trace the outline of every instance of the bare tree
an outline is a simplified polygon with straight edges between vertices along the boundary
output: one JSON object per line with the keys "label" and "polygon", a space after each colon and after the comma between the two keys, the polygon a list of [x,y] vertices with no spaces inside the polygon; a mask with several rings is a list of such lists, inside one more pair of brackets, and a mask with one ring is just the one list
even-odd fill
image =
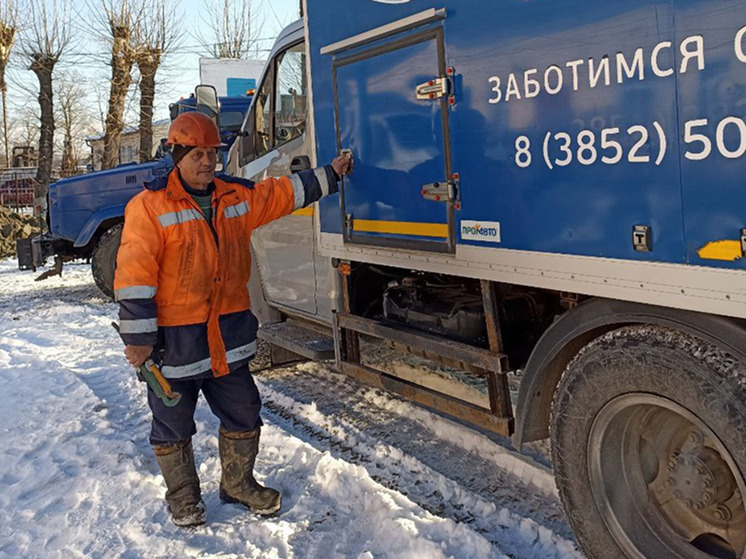
{"label": "bare tree", "polygon": [[11,112],[12,116],[9,123],[9,134],[11,143],[20,146],[35,146],[39,143],[40,128],[38,108],[33,105],[25,104],[25,105],[13,108]]}
{"label": "bare tree", "polygon": [[112,168],[118,164],[120,139],[124,124],[124,111],[128,91],[132,81],[132,73],[136,51],[133,43],[135,31],[144,8],[144,0],[100,0],[98,11],[90,5],[91,12],[100,14],[93,24],[97,29],[98,34],[110,45],[110,60],[111,72],[108,105],[105,121],[103,168]]}
{"label": "bare tree", "polygon": [[179,24],[180,19],[176,13],[176,2],[171,3],[167,0],[162,0],[161,4],[151,4],[144,11],[137,27],[135,42],[136,46],[135,59],[140,75],[139,89],[140,93],[139,124],[139,160],[143,162],[151,159],[153,152],[153,135],[152,128],[156,81],[156,74],[164,58],[178,42],[181,36]]}
{"label": "bare tree", "polygon": [[3,139],[5,154],[5,164],[10,166],[10,146],[7,115],[7,84],[5,78],[5,72],[16,37],[19,7],[15,0],[4,0],[0,5],[0,94],[2,98],[3,128]]}
{"label": "bare tree", "polygon": [[239,59],[248,57],[252,50],[256,51],[258,47],[258,37],[257,33],[263,26],[258,10],[254,9],[252,0],[223,0],[211,2],[207,6],[207,18],[203,20],[210,33],[206,35],[200,34],[198,38],[209,55],[214,58],[232,58]]}
{"label": "bare tree", "polygon": [[63,177],[72,175],[76,173],[79,159],[84,148],[85,136],[92,131],[91,123],[93,118],[85,103],[86,97],[86,91],[81,85],[81,76],[75,72],[71,72],[56,80],[57,88],[58,108],[57,115],[59,126],[63,132],[61,168],[61,173]]}
{"label": "bare tree", "polygon": [[93,86],[93,91],[96,101],[96,114],[97,130],[105,130],[106,120],[105,108],[108,103],[107,97],[108,89],[104,84],[98,83]]}
{"label": "bare tree", "polygon": [[[28,14],[28,27],[24,29],[20,37],[20,48],[30,64],[29,69],[33,71],[39,82],[40,129],[39,148],[39,164],[36,178],[37,184],[36,198],[46,196],[46,189],[50,181],[53,161],[55,123],[54,118],[53,73],[56,65],[71,42],[71,30],[68,6],[65,0],[54,0],[50,2],[43,0],[32,0],[29,5]],[[46,9],[49,3],[50,10]]]}

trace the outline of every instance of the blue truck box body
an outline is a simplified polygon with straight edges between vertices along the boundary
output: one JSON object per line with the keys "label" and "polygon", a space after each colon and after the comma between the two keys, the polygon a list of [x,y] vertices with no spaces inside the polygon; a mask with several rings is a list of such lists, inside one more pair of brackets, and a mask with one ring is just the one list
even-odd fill
{"label": "blue truck box body", "polygon": [[[345,234],[348,242],[452,252],[457,245],[742,269],[741,229],[746,227],[746,9],[742,2],[718,0],[658,2],[516,1],[444,0],[434,5],[427,0],[402,2],[307,0],[308,30],[318,161],[331,160],[336,149],[349,148],[355,153],[355,173],[345,181],[341,200],[335,196],[320,203],[321,233]],[[450,180],[456,172],[458,194],[451,204],[422,197],[425,184]],[[447,74],[453,68],[448,95],[420,101],[415,95],[417,87]],[[651,246],[634,246],[634,227],[648,228]]]}

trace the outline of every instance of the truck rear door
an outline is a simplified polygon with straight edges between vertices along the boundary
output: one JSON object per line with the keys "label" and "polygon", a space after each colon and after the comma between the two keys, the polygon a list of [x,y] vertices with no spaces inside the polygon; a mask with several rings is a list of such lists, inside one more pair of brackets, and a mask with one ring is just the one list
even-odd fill
{"label": "truck rear door", "polygon": [[454,187],[447,179],[451,177],[448,126],[448,98],[450,85],[445,62],[442,25],[401,33],[392,38],[369,42],[365,46],[333,52],[336,130],[339,149],[352,149],[355,160],[354,173],[344,179],[341,196],[345,242],[382,246],[449,252],[454,250],[453,223]]}

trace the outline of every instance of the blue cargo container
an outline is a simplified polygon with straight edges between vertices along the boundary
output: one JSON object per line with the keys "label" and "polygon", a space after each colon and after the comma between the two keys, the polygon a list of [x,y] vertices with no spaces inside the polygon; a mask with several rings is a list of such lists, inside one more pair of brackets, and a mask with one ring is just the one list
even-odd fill
{"label": "blue cargo container", "polygon": [[[337,2],[310,3],[308,22],[318,156],[328,160],[337,148],[351,148],[356,156],[357,173],[345,183],[341,206],[335,199],[322,203],[321,231],[344,236],[346,243],[418,249],[458,254],[458,247],[479,247],[488,262],[505,249],[548,258],[555,254],[606,258],[624,262],[669,263],[712,268],[743,269],[746,192],[740,187],[746,172],[746,90],[746,20],[739,2],[629,2],[609,4],[576,2],[463,2],[432,9],[426,0],[403,2],[359,2],[352,10]],[[744,293],[732,276],[716,275],[732,289],[731,300],[717,311],[746,318]],[[656,267],[622,267],[634,280],[655,280]],[[679,307],[714,310],[685,297],[671,303]],[[604,264],[579,259],[587,271],[603,276]],[[417,98],[416,91],[432,81],[430,99]],[[703,287],[693,274],[682,282],[695,290]]]}

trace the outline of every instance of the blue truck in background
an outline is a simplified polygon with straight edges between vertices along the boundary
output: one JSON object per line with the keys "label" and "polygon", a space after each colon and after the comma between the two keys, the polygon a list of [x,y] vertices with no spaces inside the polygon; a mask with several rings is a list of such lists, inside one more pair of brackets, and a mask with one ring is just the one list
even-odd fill
{"label": "blue truck in background", "polygon": [[[262,320],[261,336],[279,349],[306,356],[332,357],[339,372],[511,439],[517,447],[549,437],[558,491],[580,547],[590,558],[746,558],[746,210],[746,5],[736,0],[629,0],[621,3],[580,0],[440,0],[304,0],[304,21],[291,25],[279,37],[239,138],[229,153],[228,172],[251,179],[327,162],[345,148],[354,154],[354,173],[344,178],[340,193],[320,201],[312,212],[290,216],[253,233],[252,307]],[[436,375],[376,365],[360,335],[481,379],[487,391],[474,397]]]}
{"label": "blue truck in background", "polygon": [[[113,297],[113,279],[116,256],[120,242],[125,206],[133,196],[142,190],[143,183],[169,173],[173,167],[173,159],[162,140],[154,161],[121,165],[114,168],[85,174],[59,180],[49,186],[47,204],[47,232],[42,235],[19,241],[19,267],[23,269],[35,269],[43,264],[47,258],[54,257],[55,268],[44,274],[60,273],[64,261],[77,258],[90,258],[94,280],[101,291],[109,297]],[[235,141],[251,101],[251,96],[217,97],[212,86],[198,86],[195,95],[172,104],[169,109],[172,121],[181,112],[200,110],[217,117],[223,141],[229,147]]]}

